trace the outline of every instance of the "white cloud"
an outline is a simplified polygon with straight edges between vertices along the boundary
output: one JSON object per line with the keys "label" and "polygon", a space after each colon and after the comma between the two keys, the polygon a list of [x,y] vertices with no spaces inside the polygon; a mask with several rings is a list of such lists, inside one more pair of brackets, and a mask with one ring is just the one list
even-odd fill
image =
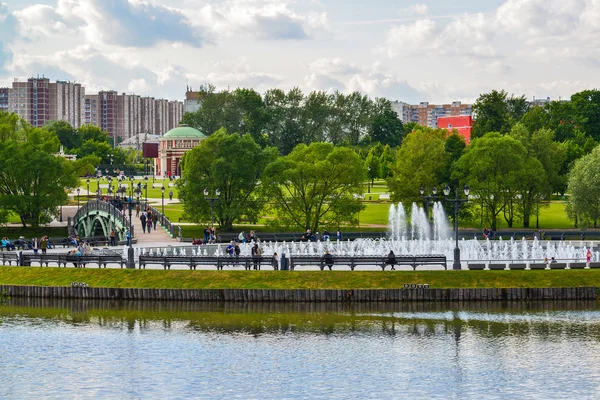
{"label": "white cloud", "polygon": [[423,4],[416,4],[410,6],[406,8],[403,8],[398,11],[398,14],[402,17],[410,17],[427,15],[429,10],[427,5]]}

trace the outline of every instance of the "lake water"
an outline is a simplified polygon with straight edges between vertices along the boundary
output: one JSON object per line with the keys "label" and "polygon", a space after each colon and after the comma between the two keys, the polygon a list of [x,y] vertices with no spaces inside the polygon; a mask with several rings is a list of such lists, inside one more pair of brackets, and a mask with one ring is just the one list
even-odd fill
{"label": "lake water", "polygon": [[519,303],[513,304],[272,304],[222,304],[11,299],[0,310],[0,398],[16,399],[37,398],[149,398],[272,399],[289,398],[358,399],[500,399],[505,398],[562,399],[600,399],[600,309],[596,302]]}

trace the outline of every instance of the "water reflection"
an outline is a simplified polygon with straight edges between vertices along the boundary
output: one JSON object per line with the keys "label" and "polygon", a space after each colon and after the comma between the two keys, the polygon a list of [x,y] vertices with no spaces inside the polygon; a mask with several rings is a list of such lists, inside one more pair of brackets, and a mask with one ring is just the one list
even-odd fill
{"label": "water reflection", "polygon": [[600,311],[596,302],[444,303],[351,304],[331,303],[201,303],[27,299],[13,298],[0,308],[0,356],[3,372],[0,376],[0,398],[64,397],[91,398],[371,398],[598,398],[600,394]]}
{"label": "water reflection", "polygon": [[38,318],[76,325],[123,326],[129,331],[149,329],[158,323],[163,329],[182,328],[200,332],[266,334],[283,334],[291,332],[305,332],[327,334],[362,332],[379,333],[387,335],[408,334],[419,336],[438,335],[454,335],[456,342],[460,341],[461,332],[466,329],[482,337],[508,335],[514,336],[535,334],[549,339],[575,333],[597,339],[600,335],[600,308],[596,301],[536,302],[420,303],[230,303],[168,302],[13,298],[0,308],[0,316]]}

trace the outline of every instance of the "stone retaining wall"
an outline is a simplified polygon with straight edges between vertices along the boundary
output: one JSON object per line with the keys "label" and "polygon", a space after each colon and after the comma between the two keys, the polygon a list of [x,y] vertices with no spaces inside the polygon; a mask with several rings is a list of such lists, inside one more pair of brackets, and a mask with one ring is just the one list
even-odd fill
{"label": "stone retaining wall", "polygon": [[52,287],[0,285],[0,292],[4,290],[8,296],[15,297],[42,298],[108,299],[131,300],[209,301],[242,302],[399,302],[422,301],[513,301],[536,300],[595,300],[597,296],[597,287],[559,288],[520,288],[498,289],[375,289],[327,290],[294,289],[284,290],[238,289],[142,289],[79,287]]}

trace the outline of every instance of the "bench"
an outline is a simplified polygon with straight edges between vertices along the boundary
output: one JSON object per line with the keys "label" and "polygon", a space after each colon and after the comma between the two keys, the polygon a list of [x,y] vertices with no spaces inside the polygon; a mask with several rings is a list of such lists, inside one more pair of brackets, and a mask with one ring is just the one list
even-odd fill
{"label": "bench", "polygon": [[470,264],[469,262],[468,267],[468,269],[471,270],[484,270],[485,268],[485,264],[483,263],[476,263]]}
{"label": "bench", "polygon": [[509,264],[509,269],[512,270],[525,270],[526,268],[526,264],[524,263],[517,263],[513,264]]}
{"label": "bench", "polygon": [[261,257],[258,259],[246,256],[235,257],[229,256],[153,256],[141,255],[139,258],[139,269],[145,269],[147,265],[161,265],[165,270],[170,269],[172,265],[181,265],[189,267],[192,270],[196,270],[197,266],[203,265],[214,266],[219,270],[223,270],[224,266],[242,266],[247,270],[252,269],[255,264],[259,269],[263,266],[271,267],[271,257]]}
{"label": "bench", "polygon": [[99,268],[106,268],[108,264],[115,264],[123,268],[126,262],[120,255],[96,255],[78,256],[66,254],[59,254],[53,253],[39,254],[23,254],[23,265],[30,266],[34,263],[36,263],[43,268],[44,264],[47,268],[51,262],[55,264],[60,268],[62,266],[67,267],[67,263],[72,263],[76,267],[84,267],[88,264],[93,264],[98,265]]}
{"label": "bench", "polygon": [[528,265],[531,270],[541,270],[546,269],[547,265],[548,264],[542,263],[532,263]]}
{"label": "bench", "polygon": [[566,263],[550,263],[549,265],[550,269],[565,269],[567,265]]}
{"label": "bench", "polygon": [[2,265],[7,265],[12,266],[13,261],[17,266],[19,263],[19,255],[15,252],[3,252],[1,255],[2,261]]}
{"label": "bench", "polygon": [[[334,255],[332,261],[326,262],[322,256],[296,256],[290,257],[290,269],[293,270],[298,266],[317,266],[322,270],[330,264],[333,266],[338,265],[349,266],[353,272],[355,267],[363,265],[380,267],[384,271],[387,266],[392,266],[387,256],[368,256],[360,257],[338,256]],[[432,255],[430,256],[396,256],[394,266],[399,266],[406,265],[412,267],[414,271],[418,266],[427,265],[440,265],[447,269],[446,257],[442,255]]]}
{"label": "bench", "polygon": [[506,264],[504,263],[490,263],[488,266],[489,270],[505,270],[506,268]]}

